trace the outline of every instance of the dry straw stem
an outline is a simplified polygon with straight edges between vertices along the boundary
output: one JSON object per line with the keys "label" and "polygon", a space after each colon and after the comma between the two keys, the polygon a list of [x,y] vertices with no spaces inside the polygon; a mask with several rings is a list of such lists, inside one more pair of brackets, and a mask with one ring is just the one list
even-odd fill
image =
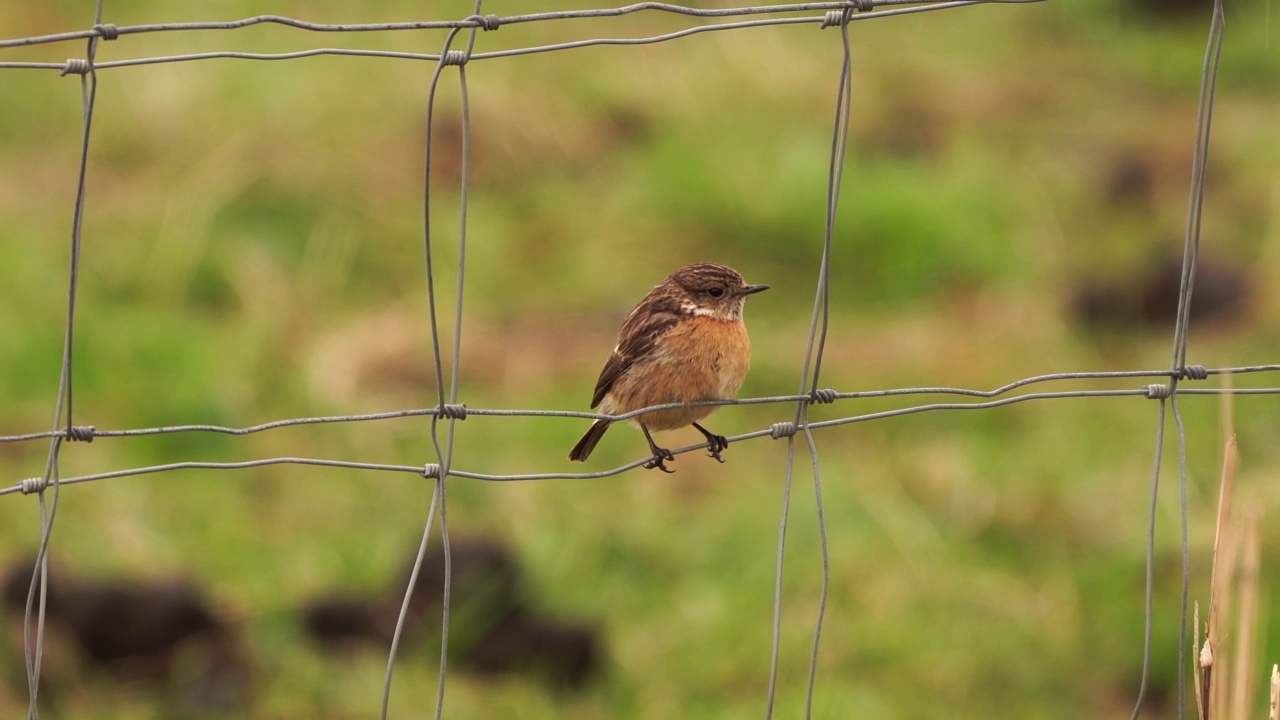
{"label": "dry straw stem", "polygon": [[[1223,683],[1214,683],[1215,675],[1220,678],[1226,678],[1225,656],[1218,652],[1221,635],[1219,628],[1230,606],[1231,579],[1234,569],[1235,539],[1229,531],[1236,470],[1238,458],[1236,438],[1231,434],[1225,443],[1223,465],[1220,481],[1218,510],[1213,549],[1209,606],[1206,632],[1203,644],[1197,647],[1195,671],[1198,714],[1201,720],[1222,717],[1220,711],[1225,709],[1225,698],[1214,690]],[[1194,621],[1199,635],[1198,603]],[[1215,668],[1215,659],[1219,660]]]}
{"label": "dry straw stem", "polygon": [[1193,647],[1197,649],[1198,661],[1193,664],[1194,688],[1196,695],[1196,707],[1199,720],[1205,720],[1207,710],[1204,699],[1208,696],[1208,688],[1205,683],[1211,672],[1212,666],[1212,654],[1208,644],[1201,644],[1200,626],[1200,608],[1198,601],[1194,603],[1193,620]]}
{"label": "dry straw stem", "polygon": [[1251,668],[1257,634],[1259,596],[1260,534],[1261,511],[1255,508],[1245,518],[1243,531],[1242,552],[1239,556],[1238,587],[1239,594],[1238,615],[1235,637],[1235,656],[1233,666],[1230,711],[1229,718],[1244,718],[1250,699],[1253,695],[1255,684]]}
{"label": "dry straw stem", "polygon": [[1273,665],[1271,676],[1269,714],[1269,720],[1280,720],[1280,665]]}
{"label": "dry straw stem", "polygon": [[1224,449],[1223,465],[1220,480],[1218,510],[1213,549],[1207,641],[1216,644],[1220,637],[1217,631],[1217,624],[1220,608],[1225,606],[1228,596],[1231,573],[1234,568],[1226,548],[1233,541],[1229,536],[1224,543],[1224,530],[1230,530],[1231,510],[1238,457],[1236,436],[1232,434],[1227,438]]}
{"label": "dry straw stem", "polygon": [[[1198,715],[1203,720],[1222,718],[1244,720],[1255,686],[1249,667],[1255,651],[1258,620],[1261,512],[1255,508],[1249,511],[1242,522],[1234,522],[1232,511],[1238,456],[1236,438],[1232,433],[1225,442],[1211,575],[1210,600],[1203,644],[1199,644],[1199,605],[1195,610],[1197,662],[1194,667]],[[1273,668],[1270,718],[1277,720],[1277,705],[1280,700],[1280,674]],[[1237,614],[1230,634],[1234,648],[1229,652],[1223,637],[1223,629],[1232,625],[1232,610]],[[1224,427],[1229,427],[1229,420],[1224,419]]]}
{"label": "dry straw stem", "polygon": [[[1219,580],[1219,554],[1222,541],[1224,528],[1228,527],[1231,515],[1231,503],[1234,491],[1234,484],[1238,458],[1237,442],[1234,427],[1234,407],[1233,398],[1226,396],[1220,398],[1220,418],[1224,448],[1222,473],[1220,479],[1220,487],[1211,574],[1209,621],[1209,640],[1216,643],[1219,637],[1216,631],[1215,618],[1219,604],[1217,592],[1222,586]],[[1222,389],[1229,391],[1232,387],[1232,377],[1228,374],[1221,378]],[[1230,571],[1235,565],[1224,562]]]}

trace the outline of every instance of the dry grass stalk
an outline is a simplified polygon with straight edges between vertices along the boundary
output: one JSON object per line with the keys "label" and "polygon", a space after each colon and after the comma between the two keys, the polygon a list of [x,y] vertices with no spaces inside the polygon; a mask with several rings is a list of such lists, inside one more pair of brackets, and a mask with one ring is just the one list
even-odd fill
{"label": "dry grass stalk", "polygon": [[1206,672],[1209,668],[1204,664],[1204,652],[1209,650],[1208,645],[1202,643],[1200,617],[1200,609],[1199,602],[1195,601],[1193,605],[1193,647],[1199,662],[1193,662],[1193,685],[1196,696],[1196,708],[1199,720],[1205,720],[1207,712],[1205,700],[1208,695],[1208,689],[1205,685]]}
{"label": "dry grass stalk", "polygon": [[1280,665],[1273,665],[1271,676],[1269,714],[1269,720],[1280,720]]}
{"label": "dry grass stalk", "polygon": [[[1231,531],[1231,511],[1237,462],[1236,436],[1232,435],[1226,440],[1219,492],[1218,511],[1213,550],[1209,604],[1206,635],[1198,656],[1201,675],[1197,687],[1201,720],[1225,717],[1227,697],[1219,689],[1224,683],[1213,683],[1214,677],[1226,678],[1228,669],[1225,654],[1216,652],[1221,645],[1221,633],[1219,628],[1225,624],[1231,603],[1231,589],[1236,560],[1234,535]],[[1214,668],[1215,654],[1219,663]]]}
{"label": "dry grass stalk", "polygon": [[1234,666],[1237,670],[1232,678],[1230,718],[1243,719],[1255,688],[1254,675],[1248,670],[1252,664],[1257,633],[1259,597],[1260,539],[1261,512],[1255,509],[1246,516],[1243,530],[1242,551],[1238,576],[1239,602],[1235,638],[1235,653]]}
{"label": "dry grass stalk", "polygon": [[1211,577],[1209,619],[1210,639],[1217,641],[1215,617],[1220,591],[1225,591],[1224,585],[1229,583],[1233,564],[1220,557],[1224,550],[1224,530],[1229,530],[1232,502],[1234,494],[1234,484],[1238,458],[1236,436],[1230,435],[1225,444],[1222,471],[1220,481],[1217,522],[1215,532]]}
{"label": "dry grass stalk", "polygon": [[[1196,629],[1194,639],[1198,662],[1193,666],[1198,714],[1201,720],[1245,720],[1256,681],[1249,670],[1256,647],[1260,589],[1260,540],[1261,512],[1255,508],[1248,512],[1243,522],[1235,522],[1232,513],[1238,456],[1236,437],[1231,433],[1225,443],[1212,562],[1208,613],[1202,640],[1198,602],[1195,608],[1194,622]],[[1275,666],[1272,671],[1270,720],[1280,720],[1280,666]],[[1231,637],[1233,648],[1228,649],[1222,632],[1228,627],[1232,628]],[[1224,418],[1224,428],[1230,429],[1230,421]]]}

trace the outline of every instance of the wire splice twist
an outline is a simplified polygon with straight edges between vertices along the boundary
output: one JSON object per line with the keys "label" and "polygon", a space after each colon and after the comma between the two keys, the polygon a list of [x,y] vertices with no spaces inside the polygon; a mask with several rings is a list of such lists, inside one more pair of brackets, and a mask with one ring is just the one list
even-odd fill
{"label": "wire splice twist", "polygon": [[465,404],[442,404],[438,411],[438,416],[444,419],[465,420],[467,417],[467,408]]}
{"label": "wire splice twist", "polygon": [[422,473],[423,477],[429,479],[439,479],[441,476],[441,465],[434,463],[427,463],[423,466]]}
{"label": "wire splice twist", "polygon": [[68,441],[75,442],[79,442],[92,443],[95,437],[95,426],[73,426],[68,428],[65,435]]}
{"label": "wire splice twist", "polygon": [[464,66],[469,58],[466,52],[457,50],[451,50],[444,53],[441,59],[441,64],[445,66]]}
{"label": "wire splice twist", "polygon": [[839,397],[838,391],[834,388],[827,388],[823,389],[817,389],[810,393],[810,401],[822,404],[830,404],[835,402]]}
{"label": "wire splice twist", "polygon": [[1199,365],[1184,366],[1178,369],[1179,379],[1183,379],[1204,380],[1208,378],[1209,374],[1207,368],[1203,365]]}
{"label": "wire splice twist", "polygon": [[847,24],[851,18],[850,11],[863,12],[871,12],[874,8],[874,0],[849,0],[849,7],[843,10],[830,10],[825,13],[819,29],[825,29],[829,27],[838,27]]}
{"label": "wire splice twist", "polygon": [[464,21],[475,24],[486,31],[497,31],[501,25],[501,18],[494,14],[483,15],[472,15]]}
{"label": "wire splice twist", "polygon": [[91,67],[87,59],[80,58],[71,58],[66,61],[59,76],[65,76],[69,74],[84,75],[90,72]]}
{"label": "wire splice twist", "polygon": [[18,484],[19,489],[22,494],[27,495],[41,492],[49,486],[44,477],[33,477],[21,480]]}
{"label": "wire splice twist", "polygon": [[819,29],[825,29],[831,27],[837,27],[845,23],[847,16],[846,11],[842,10],[832,10],[825,13]]}
{"label": "wire splice twist", "polygon": [[793,437],[797,430],[795,423],[787,421],[776,423],[770,426],[770,437],[775,440],[787,437]]}
{"label": "wire splice twist", "polygon": [[1143,387],[1148,399],[1166,399],[1172,396],[1172,386],[1169,384],[1150,384]]}
{"label": "wire splice twist", "polygon": [[108,41],[116,40],[120,34],[119,29],[116,25],[109,23],[97,24],[92,27],[93,31],[102,39]]}

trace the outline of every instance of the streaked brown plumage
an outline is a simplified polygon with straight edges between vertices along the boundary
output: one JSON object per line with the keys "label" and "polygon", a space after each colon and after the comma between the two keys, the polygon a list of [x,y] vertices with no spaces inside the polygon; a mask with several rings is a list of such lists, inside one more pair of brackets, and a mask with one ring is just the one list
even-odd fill
{"label": "streaked brown plumage", "polygon": [[[724,265],[701,263],[680,268],[654,287],[623,321],[617,344],[597,380],[591,406],[614,416],[654,405],[730,399],[738,391],[750,366],[750,343],[742,317],[746,296],[768,289],[766,285],[748,285],[737,271]],[[716,409],[713,405],[649,411],[631,420],[643,431],[655,457],[644,467],[667,470],[663,460],[674,460],[673,454],[655,444],[650,433],[692,425],[708,439],[710,455],[720,461],[728,440],[707,430],[697,423]],[[568,454],[571,461],[585,461],[612,422],[598,419]]]}

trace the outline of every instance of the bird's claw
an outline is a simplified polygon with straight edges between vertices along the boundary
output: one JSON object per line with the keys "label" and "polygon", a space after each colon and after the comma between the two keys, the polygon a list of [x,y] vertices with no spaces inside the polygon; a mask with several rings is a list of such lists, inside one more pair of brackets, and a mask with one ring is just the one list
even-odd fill
{"label": "bird's claw", "polygon": [[723,435],[708,435],[708,448],[709,456],[721,463],[726,462],[721,456],[721,451],[727,449],[728,441]]}
{"label": "bird's claw", "polygon": [[703,434],[707,441],[709,456],[721,463],[725,462],[720,453],[727,448],[729,443],[728,439],[724,436],[713,433],[709,431],[698,423],[694,422],[693,427]]}
{"label": "bird's claw", "polygon": [[669,450],[655,446],[651,449],[654,453],[654,457],[642,466],[646,469],[659,469],[666,473],[674,473],[674,471],[667,468],[664,461],[669,460],[674,461],[675,457]]}

